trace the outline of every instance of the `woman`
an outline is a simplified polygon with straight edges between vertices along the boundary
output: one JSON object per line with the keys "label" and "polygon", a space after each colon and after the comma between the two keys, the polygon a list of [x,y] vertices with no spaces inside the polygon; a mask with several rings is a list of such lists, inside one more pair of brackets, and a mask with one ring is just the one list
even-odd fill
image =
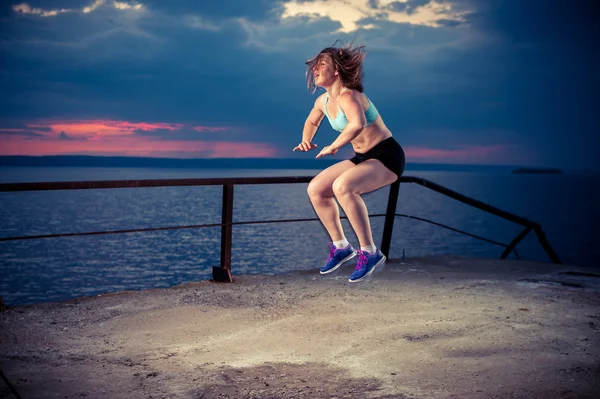
{"label": "woman", "polygon": [[[335,164],[319,173],[308,185],[308,194],[312,205],[331,238],[329,258],[320,270],[321,274],[331,273],[347,261],[358,255],[356,268],[349,278],[349,282],[357,282],[365,279],[378,267],[385,263],[386,258],[374,243],[366,206],[360,195],[391,184],[403,173],[405,165],[404,151],[387,128],[373,103],[363,92],[363,72],[364,46],[353,48],[349,46],[335,47],[335,42],[332,47],[325,48],[315,57],[307,62],[307,84],[309,91],[314,92],[318,86],[327,91],[318,97],[304,125],[301,143],[293,149],[305,152],[318,147],[312,141],[325,115],[334,129],[341,133],[330,145],[323,147],[316,158],[336,154],[340,148],[351,143],[355,153],[354,157]],[[343,209],[359,241],[360,250],[355,251],[346,238],[343,231],[336,199]]]}

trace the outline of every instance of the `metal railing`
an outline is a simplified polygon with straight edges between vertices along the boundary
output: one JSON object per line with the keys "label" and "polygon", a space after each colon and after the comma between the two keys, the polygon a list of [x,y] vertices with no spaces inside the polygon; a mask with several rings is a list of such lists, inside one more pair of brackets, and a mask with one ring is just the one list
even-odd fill
{"label": "metal railing", "polygon": [[[515,246],[533,230],[542,246],[553,263],[562,263],[550,245],[540,225],[537,223],[484,203],[422,178],[407,176],[403,176],[390,186],[386,214],[370,214],[369,217],[385,217],[384,227],[380,249],[388,258],[395,217],[404,217],[426,222],[500,246],[505,248],[500,257],[504,260],[512,251],[519,258]],[[221,227],[221,250],[220,265],[213,267],[213,280],[232,282],[231,269],[232,230],[234,225],[315,221],[319,218],[288,219],[233,222],[234,185],[309,183],[315,176],[304,176],[300,177],[259,177],[225,178],[174,179],[58,182],[12,183],[0,183],[0,192],[96,189],[190,186],[208,186],[221,185],[223,189],[222,200],[222,216],[221,223],[136,229],[38,235],[0,238],[0,241],[6,241],[92,235],[128,233],[167,230]],[[439,223],[419,217],[396,213],[400,183],[414,183],[437,192],[461,202],[525,227],[510,243],[506,244],[482,237]]]}

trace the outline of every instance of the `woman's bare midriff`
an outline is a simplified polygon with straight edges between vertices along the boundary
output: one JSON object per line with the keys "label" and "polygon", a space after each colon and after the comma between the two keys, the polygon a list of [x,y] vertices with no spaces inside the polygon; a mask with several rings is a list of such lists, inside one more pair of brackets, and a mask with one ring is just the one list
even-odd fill
{"label": "woman's bare midriff", "polygon": [[392,135],[379,116],[379,118],[374,122],[365,128],[355,139],[351,141],[352,146],[355,152],[360,153],[365,153],[382,141],[392,136]]}

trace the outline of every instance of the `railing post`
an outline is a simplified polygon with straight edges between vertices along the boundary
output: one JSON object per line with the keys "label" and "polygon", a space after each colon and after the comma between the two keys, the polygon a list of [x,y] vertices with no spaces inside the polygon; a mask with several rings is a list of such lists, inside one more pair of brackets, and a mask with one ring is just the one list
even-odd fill
{"label": "railing post", "polygon": [[554,263],[558,264],[562,264],[561,260],[551,247],[545,235],[540,226],[536,224],[534,230],[538,238],[538,240],[552,261]]}
{"label": "railing post", "polygon": [[16,399],[20,399],[22,398],[4,374],[2,369],[0,369],[0,377],[9,389]]}
{"label": "railing post", "polygon": [[234,184],[223,184],[222,209],[221,243],[220,267],[213,267],[213,280],[217,282],[232,282],[232,278],[230,269],[231,265],[232,235],[232,223]]}
{"label": "railing post", "polygon": [[381,247],[380,248],[383,254],[388,258],[390,249],[392,235],[398,197],[400,184],[400,178],[390,185],[390,189],[386,213]]}
{"label": "railing post", "polygon": [[514,238],[512,242],[508,245],[501,255],[500,258],[502,259],[506,259],[510,253],[512,251],[515,249],[517,244],[532,230],[532,226],[527,226],[518,236]]}

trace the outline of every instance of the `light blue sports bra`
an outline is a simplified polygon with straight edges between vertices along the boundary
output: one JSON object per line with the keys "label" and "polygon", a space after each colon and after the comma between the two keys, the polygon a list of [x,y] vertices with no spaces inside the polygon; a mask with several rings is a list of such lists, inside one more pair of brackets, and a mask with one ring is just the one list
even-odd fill
{"label": "light blue sports bra", "polygon": [[[325,103],[324,110],[327,117],[333,129],[341,132],[345,128],[348,123],[346,116],[338,104],[338,110],[336,118],[332,120],[327,112],[328,94],[327,92],[325,95]],[[369,106],[366,111],[365,109],[366,126],[368,126],[376,120],[379,114],[375,106],[367,96],[367,98],[369,101]]]}

